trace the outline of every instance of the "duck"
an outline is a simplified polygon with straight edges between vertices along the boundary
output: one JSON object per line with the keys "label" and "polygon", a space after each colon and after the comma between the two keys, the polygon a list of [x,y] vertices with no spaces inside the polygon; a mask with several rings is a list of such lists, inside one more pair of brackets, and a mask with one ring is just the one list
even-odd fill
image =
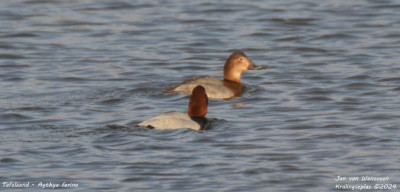
{"label": "duck", "polygon": [[241,75],[243,71],[250,70],[257,70],[262,69],[262,67],[255,65],[246,55],[243,51],[234,51],[228,58],[225,63],[224,68],[224,78],[225,79],[221,80],[215,77],[207,76],[197,76],[176,85],[175,85],[168,89],[163,91],[163,93],[183,93],[190,94],[192,89],[198,85],[202,85],[205,89],[207,93],[208,98],[213,99],[231,99],[239,96],[244,92],[244,87],[241,83]]}
{"label": "duck", "polygon": [[154,117],[137,124],[137,126],[141,126],[146,127],[153,129],[160,130],[172,130],[184,128],[188,128],[194,130],[200,130],[204,128],[208,120],[205,117],[208,111],[208,98],[206,93],[206,89],[202,86],[198,84],[193,90],[189,101],[187,113],[184,113],[176,111],[165,112]]}

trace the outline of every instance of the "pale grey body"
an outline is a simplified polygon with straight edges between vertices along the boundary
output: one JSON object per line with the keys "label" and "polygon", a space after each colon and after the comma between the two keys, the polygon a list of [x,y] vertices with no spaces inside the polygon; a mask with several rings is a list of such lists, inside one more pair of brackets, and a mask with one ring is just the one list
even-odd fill
{"label": "pale grey body", "polygon": [[160,130],[172,130],[176,129],[187,128],[195,130],[199,130],[201,129],[201,125],[189,117],[187,113],[183,113],[175,111],[170,111],[172,112],[166,112],[158,115],[150,119],[144,121],[138,124],[137,126],[149,126],[152,128]]}
{"label": "pale grey body", "polygon": [[199,76],[192,79],[186,81],[169,89],[164,92],[177,92],[190,94],[194,87],[198,86],[196,85],[201,85],[205,88],[208,98],[216,99],[225,98],[231,98],[235,96],[234,92],[229,88],[224,85],[224,81],[221,80],[215,77],[205,76]]}

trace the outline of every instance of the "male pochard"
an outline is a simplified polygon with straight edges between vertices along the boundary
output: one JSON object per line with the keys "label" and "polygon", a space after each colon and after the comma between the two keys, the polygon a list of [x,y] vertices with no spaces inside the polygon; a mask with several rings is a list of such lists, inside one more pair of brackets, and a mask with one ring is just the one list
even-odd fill
{"label": "male pochard", "polygon": [[238,96],[242,93],[244,89],[241,83],[240,78],[243,71],[250,70],[257,70],[262,68],[253,63],[242,51],[236,51],[230,55],[226,62],[224,66],[224,80],[219,80],[218,78],[207,76],[198,76],[183,82],[168,89],[162,92],[167,93],[185,93],[190,94],[192,89],[198,85],[202,85],[206,90],[208,97],[214,99],[229,99]]}
{"label": "male pochard", "polygon": [[194,88],[191,95],[188,107],[187,113],[183,113],[174,111],[163,113],[152,118],[144,121],[138,124],[137,126],[145,126],[151,128],[162,130],[177,129],[184,128],[188,128],[196,130],[200,130],[206,124],[207,120],[205,117],[206,113],[207,113],[208,99],[205,88],[200,85]]}

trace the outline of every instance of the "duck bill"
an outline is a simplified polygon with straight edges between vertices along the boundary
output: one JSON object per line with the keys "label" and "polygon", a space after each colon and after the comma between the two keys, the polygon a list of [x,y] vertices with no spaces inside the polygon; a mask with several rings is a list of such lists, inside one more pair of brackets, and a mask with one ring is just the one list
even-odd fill
{"label": "duck bill", "polygon": [[262,69],[262,67],[255,65],[252,61],[250,65],[248,68],[248,70],[258,70]]}

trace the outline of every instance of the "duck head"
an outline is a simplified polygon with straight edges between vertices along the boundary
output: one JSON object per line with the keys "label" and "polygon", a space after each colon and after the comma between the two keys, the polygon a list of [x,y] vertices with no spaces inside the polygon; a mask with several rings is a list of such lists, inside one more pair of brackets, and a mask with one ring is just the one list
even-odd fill
{"label": "duck head", "polygon": [[208,102],[208,98],[204,87],[200,85],[197,85],[193,90],[190,99],[188,109],[188,115],[191,117],[205,117],[205,116],[207,112]]}
{"label": "duck head", "polygon": [[242,72],[248,70],[258,70],[262,68],[256,65],[241,51],[237,51],[233,53],[232,53],[227,60],[224,66],[224,79],[227,80],[235,82],[240,83],[240,79],[241,75]]}

